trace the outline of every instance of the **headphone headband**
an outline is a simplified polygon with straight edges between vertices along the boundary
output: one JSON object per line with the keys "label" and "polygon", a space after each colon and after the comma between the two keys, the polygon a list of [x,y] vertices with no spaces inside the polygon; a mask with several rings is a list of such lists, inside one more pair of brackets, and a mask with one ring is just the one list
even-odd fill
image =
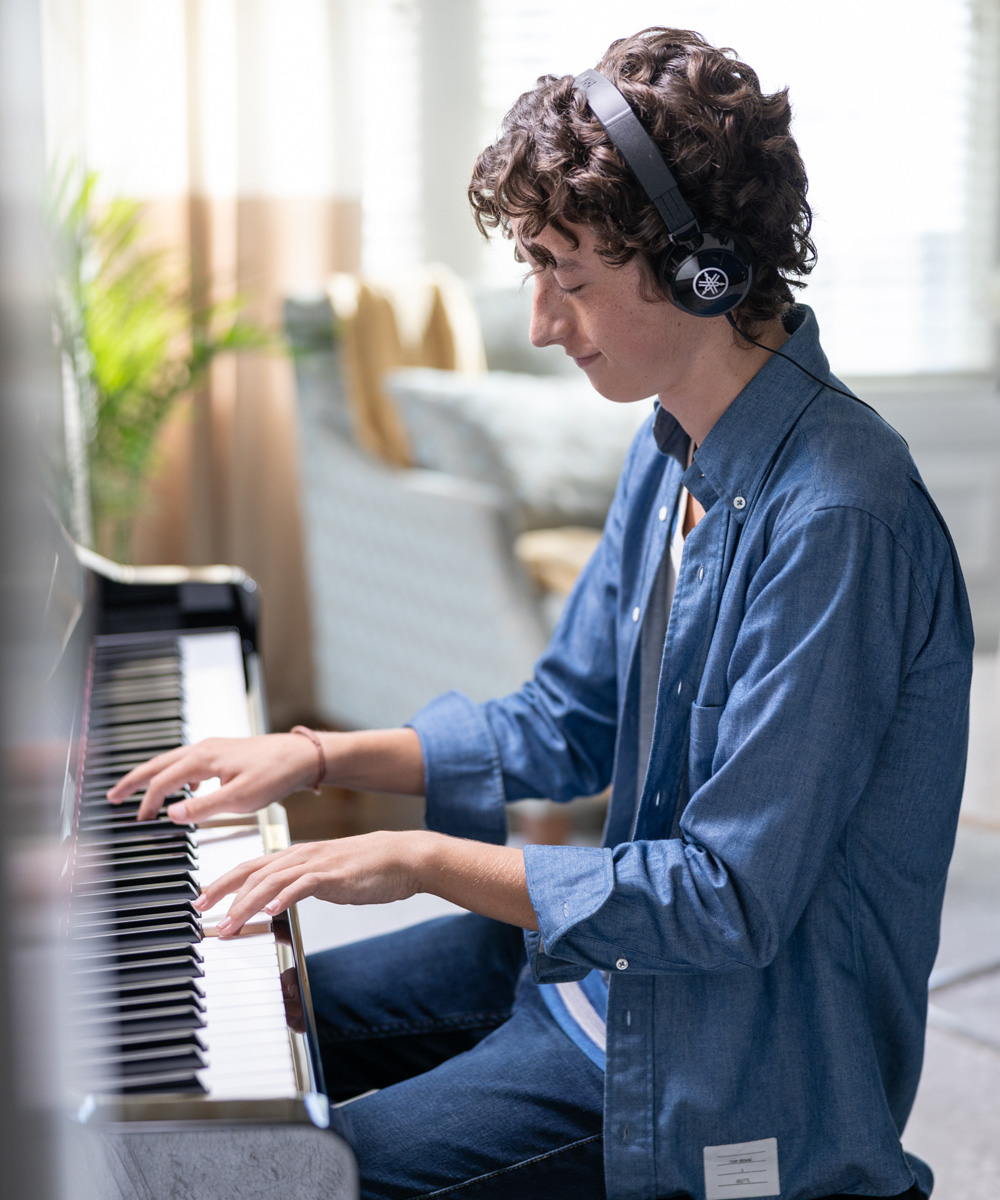
{"label": "headphone headband", "polygon": [[628,101],[614,84],[599,72],[591,69],[583,72],[575,78],[575,84],[584,91],[589,106],[657,209],[672,237],[682,239],[687,235],[698,232],[698,222],[681,194],[678,183],[654,143],[636,117]]}
{"label": "headphone headband", "polygon": [[727,314],[745,300],[753,281],[753,258],[744,241],[735,234],[720,230],[703,230],[682,195],[675,177],[624,95],[610,80],[595,70],[586,70],[574,80],[611,141],[662,218],[672,245],[650,260],[663,292],[677,307],[693,316],[712,317]]}

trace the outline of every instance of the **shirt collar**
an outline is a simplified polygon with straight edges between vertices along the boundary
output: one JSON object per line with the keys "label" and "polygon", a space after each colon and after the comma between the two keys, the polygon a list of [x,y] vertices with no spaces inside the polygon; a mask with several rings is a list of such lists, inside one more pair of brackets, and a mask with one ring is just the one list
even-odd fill
{"label": "shirt collar", "polygon": [[[783,439],[822,385],[809,378],[794,362],[821,379],[829,376],[829,362],[820,346],[818,325],[811,309],[804,305],[795,305],[782,319],[789,336],[780,349],[793,363],[773,354],[722,414],[695,453],[694,461],[682,480],[706,511],[721,498],[738,522],[743,522]],[[688,437],[674,417],[655,403],[654,435],[660,451],[685,465]]]}

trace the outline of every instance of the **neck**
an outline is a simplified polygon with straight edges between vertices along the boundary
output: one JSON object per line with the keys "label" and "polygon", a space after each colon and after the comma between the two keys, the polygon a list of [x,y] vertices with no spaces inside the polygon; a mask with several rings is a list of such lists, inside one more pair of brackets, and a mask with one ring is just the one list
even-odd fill
{"label": "neck", "polygon": [[747,342],[721,318],[707,323],[699,348],[683,377],[658,394],[661,406],[671,413],[696,444],[701,444],[711,429],[737,396],[772,356],[768,351],[780,348],[788,336],[779,318],[772,320],[755,334],[755,339],[768,349],[762,349]]}

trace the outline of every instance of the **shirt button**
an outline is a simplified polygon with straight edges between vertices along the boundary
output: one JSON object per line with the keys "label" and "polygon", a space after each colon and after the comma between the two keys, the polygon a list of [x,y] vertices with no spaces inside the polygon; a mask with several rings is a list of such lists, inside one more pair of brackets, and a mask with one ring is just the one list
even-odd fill
{"label": "shirt button", "polygon": [[741,495],[737,495],[733,501],[733,506],[738,510],[744,509],[746,505],[746,499]]}
{"label": "shirt button", "polygon": [[667,517],[667,510],[666,506],[662,506],[659,510],[658,517],[661,522],[665,521]]}
{"label": "shirt button", "polygon": [[632,609],[632,618],[633,622],[638,622],[640,615],[640,608],[637,606]]}
{"label": "shirt button", "polygon": [[661,799],[661,792],[656,792],[654,802],[655,806],[659,806]]}
{"label": "shirt button", "polygon": [[700,566],[697,573],[697,578],[699,583],[702,582],[704,575],[704,567]]}
{"label": "shirt button", "polygon": [[628,961],[625,957],[621,957],[617,959],[615,966],[618,970],[623,971],[628,968]]}
{"label": "shirt button", "polygon": [[683,681],[679,681],[677,687],[677,694],[680,695],[682,691],[683,685]]}

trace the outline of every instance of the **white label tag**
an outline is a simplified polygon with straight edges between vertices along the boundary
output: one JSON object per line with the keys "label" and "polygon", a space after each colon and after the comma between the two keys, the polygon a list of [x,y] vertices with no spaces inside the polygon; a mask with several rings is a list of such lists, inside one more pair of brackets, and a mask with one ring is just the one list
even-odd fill
{"label": "white label tag", "polygon": [[777,1142],[776,1137],[762,1140],[718,1146],[707,1146],[703,1148],[706,1200],[776,1196],[780,1195]]}

